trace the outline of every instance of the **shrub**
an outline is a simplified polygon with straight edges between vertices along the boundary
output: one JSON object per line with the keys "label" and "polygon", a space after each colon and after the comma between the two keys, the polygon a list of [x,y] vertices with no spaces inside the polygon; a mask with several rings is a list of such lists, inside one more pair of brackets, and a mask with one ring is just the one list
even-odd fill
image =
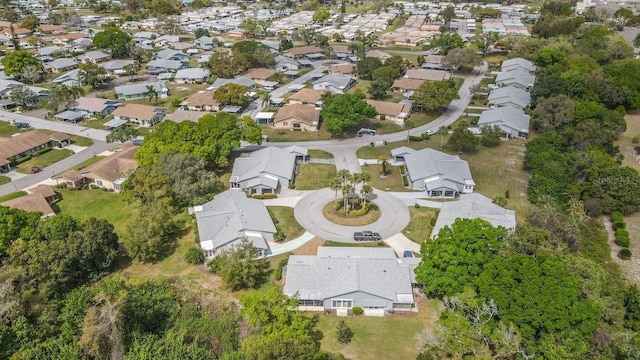
{"label": "shrub", "polygon": [[624,219],[624,218],[621,212],[619,212],[615,211],[617,212],[612,212],[610,215],[611,221],[615,222],[616,221],[623,221]]}
{"label": "shrub", "polygon": [[343,319],[339,324],[337,328],[337,339],[340,343],[345,344],[346,344],[350,343],[352,339],[354,334],[352,330],[348,327],[344,321]]}
{"label": "shrub", "polygon": [[185,258],[188,263],[193,265],[198,264],[204,263],[205,259],[204,253],[202,251],[198,246],[193,246],[187,250],[186,255],[185,253]]}
{"label": "shrub", "polygon": [[430,220],[430,224],[432,227],[435,226],[437,219],[437,217],[432,217]]}
{"label": "shrub", "polygon": [[601,217],[602,213],[602,207],[599,199],[595,198],[590,198],[585,201],[584,205],[584,209],[587,214],[588,215],[593,218]]}
{"label": "shrub", "polygon": [[419,136],[414,136],[410,135],[409,138],[410,141],[422,141],[423,139],[423,137]]}
{"label": "shrub", "polygon": [[340,215],[344,216],[346,213],[345,209],[341,208],[337,210],[337,213]]}
{"label": "shrub", "polygon": [[623,229],[616,229],[615,232],[615,236],[618,237],[622,236],[623,237],[627,237],[629,236],[629,232],[627,230]]}
{"label": "shrub", "polygon": [[38,151],[32,156],[36,157],[43,154],[48,152],[51,151],[51,147],[47,147],[47,148],[42,149]]}
{"label": "shrub", "polygon": [[349,212],[349,216],[351,217],[362,216],[366,214],[369,210],[368,206],[367,206],[360,209],[352,210]]}
{"label": "shrub", "polygon": [[625,248],[629,247],[630,243],[629,237],[627,233],[626,235],[622,234],[620,235],[616,234],[616,236],[615,243],[620,246]]}
{"label": "shrub", "polygon": [[21,158],[15,161],[15,164],[18,165],[23,163],[31,159],[31,156],[28,156]]}
{"label": "shrub", "polygon": [[408,187],[409,186],[407,177],[406,176],[402,176],[403,185],[406,187]]}
{"label": "shrub", "polygon": [[414,206],[415,206],[416,209],[419,209],[420,208],[420,204],[416,202]]}
{"label": "shrub", "polygon": [[506,189],[504,197],[507,199],[511,198],[510,197],[510,192],[511,191],[507,190]]}
{"label": "shrub", "polygon": [[614,229],[625,229],[626,227],[626,223],[623,221],[614,221],[613,224]]}
{"label": "shrub", "polygon": [[372,147],[376,147],[375,146],[374,142],[370,142],[370,146]]}
{"label": "shrub", "polygon": [[285,265],[287,265],[289,258],[289,257],[282,259],[279,263],[276,269],[274,274],[276,280],[281,280],[282,278],[282,270]]}
{"label": "shrub", "polygon": [[363,309],[360,307],[353,307],[352,309],[352,313],[355,315],[359,315],[363,314]]}
{"label": "shrub", "polygon": [[253,198],[256,199],[270,199],[277,198],[277,194],[270,193],[268,194],[257,194],[253,195]]}
{"label": "shrub", "polygon": [[288,186],[289,189],[295,189],[295,185],[294,183],[290,183]]}
{"label": "shrub", "polygon": [[627,260],[631,258],[632,254],[632,253],[629,249],[625,248],[619,251],[617,256],[621,259],[623,260]]}
{"label": "shrub", "polygon": [[405,167],[404,165],[400,165],[399,170],[400,168],[400,173],[403,174],[405,173]]}
{"label": "shrub", "polygon": [[285,234],[279,229],[277,229],[277,231],[274,235],[274,240],[277,242],[284,240],[285,236]]}
{"label": "shrub", "polygon": [[178,98],[177,98],[173,100],[172,101],[171,103],[172,107],[180,107],[181,102],[182,104],[182,99]]}
{"label": "shrub", "polygon": [[501,207],[503,207],[507,205],[508,204],[508,200],[505,198],[501,196],[497,196],[493,199],[493,203]]}
{"label": "shrub", "polygon": [[639,144],[640,142],[640,133],[638,135],[637,133],[634,137],[633,136],[632,143],[637,144]]}
{"label": "shrub", "polygon": [[421,134],[421,138],[424,140],[429,140],[430,136],[428,133],[425,132]]}

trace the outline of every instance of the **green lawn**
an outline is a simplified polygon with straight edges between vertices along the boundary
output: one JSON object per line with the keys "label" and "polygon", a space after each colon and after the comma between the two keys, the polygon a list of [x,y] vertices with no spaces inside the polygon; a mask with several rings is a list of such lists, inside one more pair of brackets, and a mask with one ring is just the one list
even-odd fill
{"label": "green lawn", "polygon": [[[322,313],[319,316],[318,329],[322,332],[321,349],[328,352],[339,353],[352,360],[377,359],[415,359],[418,354],[417,337],[426,328],[431,328],[441,312],[440,300],[427,300],[419,303],[419,313],[397,313],[391,316],[379,317],[351,316],[347,317],[339,317]],[[354,333],[351,343],[345,345],[338,342],[336,336],[336,330],[339,323],[344,320]]]}
{"label": "green lawn", "polygon": [[106,157],[104,156],[94,156],[77,165],[73,167],[73,169],[78,170],[80,170],[99,161],[104,158]]}
{"label": "green lawn", "polygon": [[332,159],[334,158],[333,154],[330,153],[322,150],[308,150],[308,154],[311,159]]}
{"label": "green lawn", "polygon": [[10,193],[6,195],[2,196],[0,196],[0,203],[27,195],[27,192],[23,191],[18,191],[16,192]]}
{"label": "green lawn", "polygon": [[431,148],[440,149],[440,135],[432,135],[429,140],[417,141],[412,141],[408,144],[406,141],[390,143],[380,147],[376,147],[366,146],[358,149],[357,154],[358,158],[365,159],[377,159],[381,155],[391,156],[391,150],[399,147],[406,146],[418,150],[426,148]]}
{"label": "green lawn", "polygon": [[297,190],[313,190],[325,188],[330,186],[330,179],[336,175],[336,165],[311,163],[307,163],[299,166],[299,173],[296,178],[295,182]]}
{"label": "green lawn", "polygon": [[91,128],[104,130],[104,124],[109,121],[113,119],[113,116],[110,115],[101,119],[96,119],[88,121],[84,121],[82,125]]}
{"label": "green lawn", "polygon": [[420,244],[425,240],[430,238],[433,227],[431,224],[432,220],[434,224],[438,214],[438,210],[424,207],[417,208],[413,207],[409,207],[410,215],[410,221],[406,228],[401,232],[407,237],[413,241]]}
{"label": "green lawn", "polygon": [[465,111],[465,113],[470,114],[480,114],[489,109],[480,109],[470,108],[466,108]]}
{"label": "green lawn", "polygon": [[34,166],[38,166],[43,169],[48,166],[57,162],[72,155],[73,151],[66,149],[52,149],[52,150],[31,159],[17,166],[16,171],[20,173],[27,174],[31,173],[31,168]]}
{"label": "green lawn", "polygon": [[145,136],[150,134],[153,130],[153,128],[151,127],[143,127],[141,126],[137,128],[138,134],[140,136]]}
{"label": "green lawn", "polygon": [[380,178],[380,174],[382,173],[382,164],[374,164],[363,167],[363,171],[370,173],[371,177],[371,181],[368,182],[374,188],[386,191],[397,192],[403,192],[412,191],[403,185],[400,173],[400,168],[393,166],[387,166],[388,174],[386,178]]}
{"label": "green lawn", "polygon": [[11,182],[11,179],[8,177],[0,175],[0,185],[3,185],[8,183]]}
{"label": "green lawn", "polygon": [[9,136],[20,132],[20,128],[3,121],[0,121],[0,136]]}
{"label": "green lawn", "polygon": [[267,208],[277,228],[284,233],[285,237],[283,241],[284,242],[295,239],[304,233],[305,229],[297,222],[294,215],[293,208],[289,207],[279,206],[271,206]]}

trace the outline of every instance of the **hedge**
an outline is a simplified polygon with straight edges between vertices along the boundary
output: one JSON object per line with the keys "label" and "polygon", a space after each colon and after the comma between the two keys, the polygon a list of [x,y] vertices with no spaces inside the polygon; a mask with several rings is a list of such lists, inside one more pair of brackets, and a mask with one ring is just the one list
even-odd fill
{"label": "hedge", "polygon": [[27,156],[22,158],[21,158],[15,161],[15,164],[18,165],[23,163],[31,159],[33,157],[29,156]]}
{"label": "hedge", "polygon": [[270,199],[277,198],[277,194],[269,193],[267,194],[257,194],[253,195],[253,198],[256,199]]}
{"label": "hedge", "polygon": [[352,210],[349,212],[349,216],[352,217],[360,216],[364,215],[369,211],[368,206],[356,210]]}
{"label": "hedge", "polygon": [[402,176],[403,185],[406,187],[408,187],[409,186],[407,177],[406,176]]}
{"label": "hedge", "polygon": [[421,136],[414,136],[410,135],[409,138],[410,141],[422,141],[423,139],[423,137]]}
{"label": "hedge", "polygon": [[429,140],[430,136],[427,132],[425,132],[421,134],[421,138],[424,140]]}
{"label": "hedge", "polygon": [[611,221],[615,222],[618,221],[623,221],[624,219],[622,213],[618,212],[612,212],[610,215]]}
{"label": "hedge", "polygon": [[277,280],[281,280],[282,278],[282,270],[284,266],[288,264],[289,257],[287,255],[287,257],[281,260],[275,270],[275,279]]}
{"label": "hedge", "polygon": [[617,230],[616,233],[615,243],[620,246],[625,247],[629,247],[630,243],[628,232],[625,230]]}
{"label": "hedge", "polygon": [[38,151],[34,154],[32,155],[34,156],[38,156],[48,152],[51,151],[51,147],[47,147],[47,148],[42,149]]}
{"label": "hedge", "polygon": [[626,223],[623,221],[614,221],[613,224],[614,229],[625,229],[626,227]]}
{"label": "hedge", "polygon": [[632,254],[630,250],[626,248],[622,249],[618,252],[618,257],[623,260],[627,260],[631,258]]}

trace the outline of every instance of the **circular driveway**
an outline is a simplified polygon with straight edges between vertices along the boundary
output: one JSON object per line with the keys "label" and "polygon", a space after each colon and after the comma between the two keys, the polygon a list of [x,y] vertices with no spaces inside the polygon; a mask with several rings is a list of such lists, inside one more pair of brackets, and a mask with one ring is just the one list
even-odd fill
{"label": "circular driveway", "polygon": [[394,235],[400,232],[408,225],[410,218],[408,207],[403,201],[378,189],[374,189],[373,195],[370,196],[370,200],[376,204],[381,212],[380,218],[372,224],[360,226],[345,226],[336,224],[326,219],[323,214],[323,209],[325,205],[331,201],[336,199],[335,191],[325,188],[308,195],[301,199],[294,208],[294,214],[297,221],[308,231],[313,234],[326,240],[355,243],[353,239],[353,233],[357,231],[369,230],[380,233],[381,237],[385,239]]}

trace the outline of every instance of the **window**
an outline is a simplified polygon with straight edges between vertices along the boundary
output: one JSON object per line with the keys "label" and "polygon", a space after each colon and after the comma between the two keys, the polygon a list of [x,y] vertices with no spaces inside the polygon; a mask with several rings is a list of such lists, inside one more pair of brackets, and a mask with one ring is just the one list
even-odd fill
{"label": "window", "polygon": [[352,308],[353,306],[353,300],[346,300],[338,299],[336,300],[332,300],[332,308]]}
{"label": "window", "polygon": [[445,191],[445,197],[452,197],[454,196],[454,192],[452,191]]}
{"label": "window", "polygon": [[96,180],[96,184],[97,186],[101,186],[101,187],[103,186],[103,182],[100,180]]}
{"label": "window", "polygon": [[299,300],[299,306],[318,307],[323,307],[323,301],[321,300]]}
{"label": "window", "polygon": [[301,127],[300,123],[294,123],[293,126],[293,128],[300,128]]}
{"label": "window", "polygon": [[288,126],[288,122],[283,122],[283,126]]}
{"label": "window", "polygon": [[431,191],[431,196],[435,197],[438,196],[442,196],[442,191]]}
{"label": "window", "polygon": [[413,305],[414,304],[408,304],[394,303],[393,305],[393,309],[404,310],[408,310],[412,309]]}

